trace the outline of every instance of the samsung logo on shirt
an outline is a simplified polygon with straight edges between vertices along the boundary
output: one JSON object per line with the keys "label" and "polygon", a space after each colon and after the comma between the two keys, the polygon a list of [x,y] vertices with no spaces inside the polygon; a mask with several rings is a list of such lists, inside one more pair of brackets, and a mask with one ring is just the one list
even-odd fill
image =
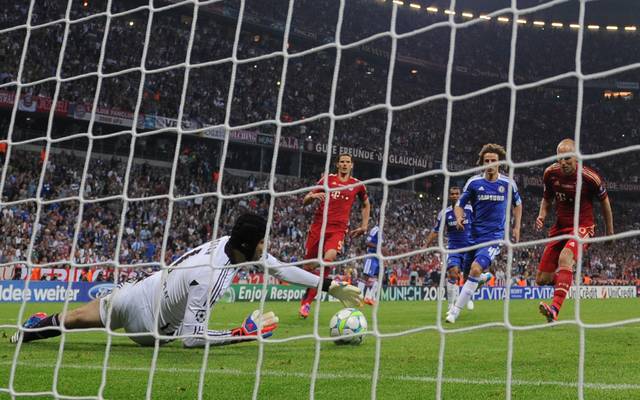
{"label": "samsung logo on shirt", "polygon": [[485,201],[498,201],[500,202],[505,200],[505,196],[503,195],[496,195],[484,194],[478,196],[478,200]]}

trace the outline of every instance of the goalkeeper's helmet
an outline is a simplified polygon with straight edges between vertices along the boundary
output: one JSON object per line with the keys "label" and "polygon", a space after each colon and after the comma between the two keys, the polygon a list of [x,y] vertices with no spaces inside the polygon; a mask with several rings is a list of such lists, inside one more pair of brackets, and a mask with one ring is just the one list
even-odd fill
{"label": "goalkeeper's helmet", "polygon": [[233,228],[229,242],[232,248],[241,252],[247,260],[253,260],[256,248],[259,242],[264,239],[266,228],[266,220],[262,217],[256,214],[247,213],[240,216],[237,220]]}

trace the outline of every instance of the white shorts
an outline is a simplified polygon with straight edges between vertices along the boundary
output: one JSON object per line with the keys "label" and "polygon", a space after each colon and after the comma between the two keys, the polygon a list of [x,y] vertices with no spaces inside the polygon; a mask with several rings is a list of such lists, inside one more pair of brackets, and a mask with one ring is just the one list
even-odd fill
{"label": "white shorts", "polygon": [[[110,329],[115,330],[123,327],[126,333],[131,333],[155,332],[154,316],[152,309],[147,306],[143,300],[145,295],[142,285],[137,285],[130,283],[125,283],[122,287],[114,289],[112,293],[100,299],[100,317],[104,326],[107,326],[107,318],[110,307],[111,311]],[[142,336],[132,336],[129,338],[140,345],[149,346],[155,345],[155,337],[151,334]]]}

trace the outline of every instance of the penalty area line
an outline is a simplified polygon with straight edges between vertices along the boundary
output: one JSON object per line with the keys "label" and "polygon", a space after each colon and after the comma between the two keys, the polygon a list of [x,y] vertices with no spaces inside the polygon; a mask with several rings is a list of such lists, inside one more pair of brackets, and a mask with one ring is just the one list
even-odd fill
{"label": "penalty area line", "polygon": [[[578,387],[578,382],[552,381],[543,381],[512,379],[512,385],[521,386],[554,386],[574,388]],[[506,385],[506,379],[477,379],[444,377],[442,381],[448,383],[478,385]],[[437,377],[414,375],[392,375],[380,374],[379,379],[397,381],[434,383],[438,381]],[[622,383],[618,384],[596,383],[584,383],[584,388],[602,390],[640,390],[640,384],[634,384]],[[307,373],[269,370],[263,370],[261,375],[271,377],[290,378],[311,379],[311,374]],[[345,374],[317,373],[317,379],[333,380],[338,379],[371,379],[371,374]],[[212,375],[241,376],[255,376],[255,371],[244,371],[236,369],[208,369],[206,373]],[[156,368],[155,372],[168,373],[184,373],[193,374],[200,373],[200,369],[188,368]],[[150,368],[142,367],[107,367],[109,371],[132,372],[148,372]],[[90,365],[77,365],[63,365],[61,369],[96,370],[103,370],[102,366]],[[18,366],[40,369],[54,368],[56,364],[40,364],[35,360],[37,364],[22,362],[18,362]],[[12,365],[10,361],[0,362],[0,365]]]}

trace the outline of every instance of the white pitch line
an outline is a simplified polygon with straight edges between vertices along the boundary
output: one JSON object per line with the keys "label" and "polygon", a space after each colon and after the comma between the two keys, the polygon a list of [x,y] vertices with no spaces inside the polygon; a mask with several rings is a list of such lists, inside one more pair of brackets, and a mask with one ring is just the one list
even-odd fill
{"label": "white pitch line", "polygon": [[[456,378],[444,378],[443,382],[448,383],[478,385],[506,385],[506,379],[478,379]],[[555,386],[577,388],[578,382],[550,381],[534,381],[514,379],[511,385],[526,386]],[[585,383],[584,387],[589,389],[608,390],[640,390],[640,384],[629,384]],[[396,381],[436,383],[438,378],[430,376],[400,375],[386,375],[382,374],[379,378]],[[330,380],[338,379],[371,380],[371,374],[344,374],[318,373],[316,378]],[[311,379],[311,374],[296,372],[267,370],[262,372],[263,376],[291,378]],[[255,371],[243,371],[236,369],[210,369],[205,372],[212,375],[243,376],[255,376]],[[184,373],[195,374],[200,373],[200,369],[182,368],[156,368],[156,372],[169,373]],[[149,372],[147,367],[108,367],[109,371],[132,372]],[[39,365],[19,361],[18,365],[39,369],[54,368],[55,364],[40,364],[37,360],[31,360]],[[102,370],[102,366],[88,365],[72,365],[63,365],[62,369]],[[0,365],[11,365],[10,361],[0,362]]]}

